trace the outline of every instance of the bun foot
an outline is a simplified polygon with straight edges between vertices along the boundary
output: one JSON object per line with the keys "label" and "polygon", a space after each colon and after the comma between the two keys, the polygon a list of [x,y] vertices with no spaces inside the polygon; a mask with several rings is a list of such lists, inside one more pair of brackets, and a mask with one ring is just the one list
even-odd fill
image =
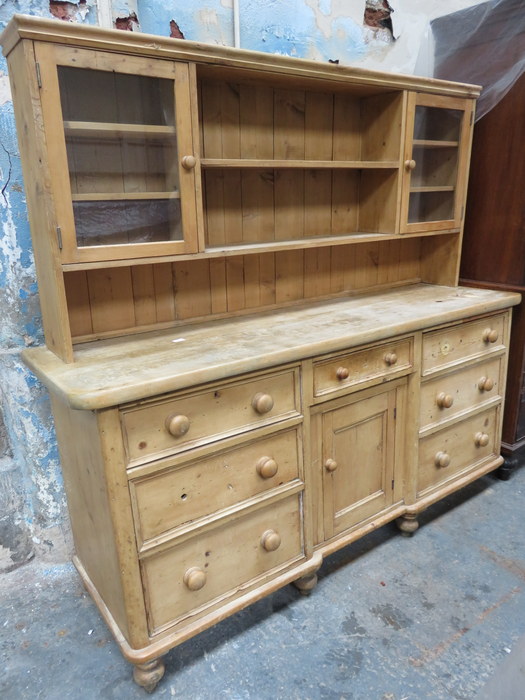
{"label": "bun foot", "polygon": [[306,596],[310,594],[317,584],[318,580],[317,574],[315,572],[304,576],[292,582],[294,586],[298,589],[301,594]]}
{"label": "bun foot", "polygon": [[145,689],[147,693],[152,693],[163,676],[165,671],[165,667],[161,657],[148,662],[140,664],[135,664],[133,672],[133,678],[136,683]]}
{"label": "bun foot", "polygon": [[406,537],[411,537],[416,531],[420,527],[416,515],[404,515],[404,516],[397,518],[395,522],[402,535]]}

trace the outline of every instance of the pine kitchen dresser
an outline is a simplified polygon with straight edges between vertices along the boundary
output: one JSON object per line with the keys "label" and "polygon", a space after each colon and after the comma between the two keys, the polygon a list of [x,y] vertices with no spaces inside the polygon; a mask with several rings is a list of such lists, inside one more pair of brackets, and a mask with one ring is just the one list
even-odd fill
{"label": "pine kitchen dresser", "polygon": [[9,66],[47,346],[24,350],[24,360],[50,390],[80,574],[143,688],[152,691],[164,672],[162,655],[179,643],[291,581],[305,594],[314,587],[322,558],[393,519],[406,535],[415,531],[419,511],[498,466],[511,307],[519,302],[519,294],[457,286],[473,113],[478,87],[404,76],[15,15],[1,38]]}

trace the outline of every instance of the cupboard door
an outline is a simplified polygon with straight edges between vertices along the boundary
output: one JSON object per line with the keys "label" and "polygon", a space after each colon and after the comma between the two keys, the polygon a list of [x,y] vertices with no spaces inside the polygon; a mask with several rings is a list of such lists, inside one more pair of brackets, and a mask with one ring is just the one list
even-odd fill
{"label": "cupboard door", "polygon": [[391,389],[328,411],[322,415],[322,432],[323,448],[322,455],[325,539],[332,537],[383,511],[393,502],[395,453],[396,389]]}
{"label": "cupboard door", "polygon": [[196,162],[192,135],[189,67],[185,63],[155,60],[47,45],[37,45],[36,50],[42,85],[41,95],[45,135],[49,157],[56,221],[63,263],[85,262],[193,252],[197,250],[197,221],[195,192]]}
{"label": "cupboard door", "polygon": [[410,93],[408,105],[407,134],[405,148],[402,207],[401,216],[401,232],[410,232],[453,229],[459,228],[462,220],[465,196],[473,112],[472,100]]}

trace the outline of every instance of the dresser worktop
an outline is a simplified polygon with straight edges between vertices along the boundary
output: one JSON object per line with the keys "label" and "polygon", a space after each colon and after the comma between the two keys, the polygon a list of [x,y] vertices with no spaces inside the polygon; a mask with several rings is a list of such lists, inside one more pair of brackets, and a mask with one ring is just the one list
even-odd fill
{"label": "dresser worktop", "polygon": [[368,295],[353,296],[234,318],[172,328],[167,330],[76,345],[74,363],[66,364],[44,347],[27,349],[23,354],[24,360],[49,389],[65,398],[73,408],[95,410],[203,383],[372,342],[463,318],[492,312],[519,303],[518,294],[459,287],[447,287],[421,284]]}

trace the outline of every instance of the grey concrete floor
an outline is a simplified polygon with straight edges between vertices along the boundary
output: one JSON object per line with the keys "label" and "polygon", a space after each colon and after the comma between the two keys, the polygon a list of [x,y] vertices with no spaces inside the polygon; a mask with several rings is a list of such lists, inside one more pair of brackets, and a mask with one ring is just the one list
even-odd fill
{"label": "grey concrete floor", "polygon": [[[421,528],[412,539],[401,537],[392,523],[325,560],[316,590],[306,599],[290,585],[177,648],[166,656],[166,674],[152,697],[203,700],[225,698],[235,700],[406,700],[437,699],[522,700],[525,694],[525,469],[518,470],[507,483],[488,476],[428,509],[421,517]],[[71,565],[47,567],[37,561],[0,578],[0,696],[3,700],[126,699],[149,697],[131,680],[131,667],[125,662]]]}

